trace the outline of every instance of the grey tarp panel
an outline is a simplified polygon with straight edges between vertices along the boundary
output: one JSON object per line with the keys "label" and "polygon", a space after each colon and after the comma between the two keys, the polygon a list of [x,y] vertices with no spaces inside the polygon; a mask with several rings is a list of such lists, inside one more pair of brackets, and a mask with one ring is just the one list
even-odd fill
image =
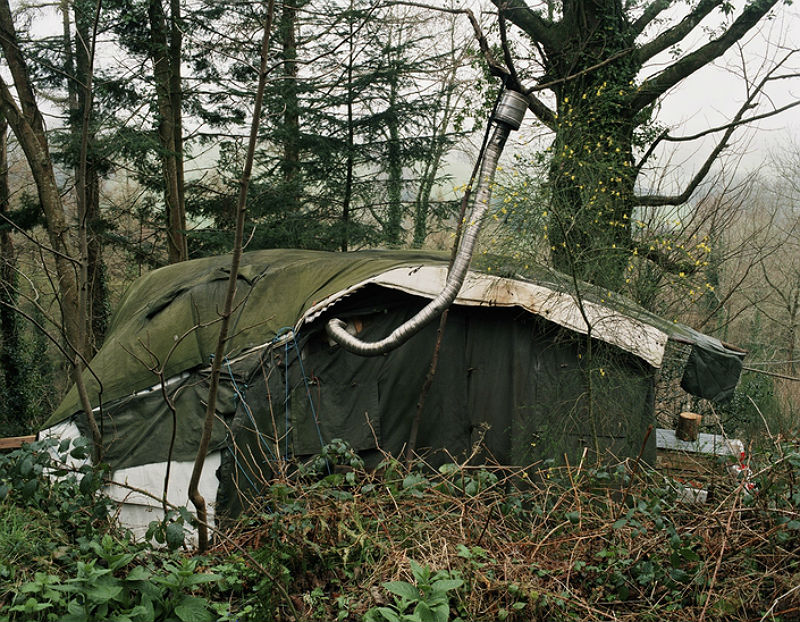
{"label": "grey tarp panel", "polygon": [[[207,374],[193,373],[168,386],[168,393],[175,409],[175,419],[160,389],[135,396],[128,396],[112,402],[105,407],[100,421],[104,442],[103,460],[115,470],[145,464],[166,461],[174,434],[173,460],[193,460],[197,450],[197,441],[202,433],[203,421],[209,388]],[[217,402],[217,413],[221,418],[232,417],[237,407],[231,382],[224,378],[220,385]],[[224,445],[227,434],[224,426],[216,425],[210,442],[210,450],[214,451]],[[79,429],[84,436],[92,438],[85,416],[75,418]]]}
{"label": "grey tarp panel", "polygon": [[681,387],[686,391],[699,397],[719,402],[729,399],[733,396],[742,368],[742,355],[723,348],[717,348],[710,345],[704,348],[693,345],[682,376]]}

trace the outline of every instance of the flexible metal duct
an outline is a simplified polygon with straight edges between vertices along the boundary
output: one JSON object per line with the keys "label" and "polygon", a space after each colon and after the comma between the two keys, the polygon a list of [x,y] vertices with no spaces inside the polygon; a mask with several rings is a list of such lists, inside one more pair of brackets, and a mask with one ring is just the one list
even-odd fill
{"label": "flexible metal duct", "polygon": [[470,212],[467,217],[456,257],[447,278],[444,289],[416,315],[395,329],[390,335],[376,342],[365,342],[347,332],[346,323],[338,318],[331,318],[326,325],[327,334],[346,350],[364,356],[373,356],[382,354],[397,348],[437,317],[452,304],[461,288],[467,273],[484,217],[489,206],[491,195],[491,187],[500,157],[510,132],[519,128],[527,107],[525,96],[512,91],[505,91],[492,116],[494,128],[485,151],[478,177],[478,185]]}

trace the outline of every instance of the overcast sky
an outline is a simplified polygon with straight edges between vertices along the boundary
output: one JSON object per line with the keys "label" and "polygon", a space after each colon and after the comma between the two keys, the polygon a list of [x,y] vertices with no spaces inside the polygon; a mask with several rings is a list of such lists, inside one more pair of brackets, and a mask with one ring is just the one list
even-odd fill
{"label": "overcast sky", "polygon": [[[800,48],[800,7],[781,4],[774,13],[775,17],[764,22],[743,40],[741,49],[732,49],[712,65],[700,70],[679,85],[665,98],[658,116],[667,125],[674,126],[676,135],[690,134],[724,123],[734,115],[746,97],[746,83],[742,76],[742,58],[746,63],[746,75],[752,83],[758,81],[775,62],[793,48]],[[800,142],[800,106],[768,119],[762,120],[734,134],[737,149],[745,154],[742,163],[743,167],[750,170],[760,167],[770,155],[788,147],[792,140]],[[775,81],[766,88],[765,95],[759,99],[760,105],[750,114],[760,114],[800,100],[800,76],[790,79]],[[785,67],[781,74],[800,74],[800,54],[796,54]],[[704,155],[713,145],[716,136],[705,141],[696,155]],[[683,157],[688,157],[696,148],[682,149]],[[685,164],[691,167],[699,158],[695,157]]]}

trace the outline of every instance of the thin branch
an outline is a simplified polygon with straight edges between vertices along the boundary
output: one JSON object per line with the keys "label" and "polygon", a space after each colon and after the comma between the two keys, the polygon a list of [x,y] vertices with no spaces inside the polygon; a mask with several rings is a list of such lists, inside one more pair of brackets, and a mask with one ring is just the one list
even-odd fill
{"label": "thin branch", "polygon": [[[78,357],[89,372],[98,384],[99,388],[99,393],[102,393],[102,384],[100,378],[96,375],[86,359],[80,352],[78,352],[68,339],[63,339],[66,345],[62,345],[61,340],[55,337],[39,322],[30,314],[25,311],[21,308],[0,300],[0,305],[6,307],[22,316],[43,334],[62,354],[67,360],[71,360],[71,357]],[[35,305],[43,313],[43,309],[34,301],[28,298],[29,302]],[[55,325],[52,319],[47,320]]]}
{"label": "thin branch", "polygon": [[749,117],[720,126],[708,129],[693,135],[685,136],[673,136],[666,134],[663,139],[664,141],[675,142],[686,142],[698,139],[710,134],[722,131],[734,127],[747,124],[777,115],[785,111],[800,105],[800,100],[798,100],[771,111]]}
{"label": "thin branch", "polygon": [[800,377],[791,376],[774,372],[752,368],[751,367],[743,366],[742,369],[749,372],[765,375],[791,381],[800,381]]}
{"label": "thin branch", "polygon": [[683,260],[679,260],[669,256],[665,253],[654,248],[647,244],[641,243],[636,243],[634,247],[638,255],[650,261],[658,266],[665,271],[674,274],[693,274],[699,270],[699,266],[693,261],[687,259]]}
{"label": "thin branch", "polygon": [[[80,265],[80,261],[53,248],[32,237],[29,233],[20,227],[4,214],[0,214],[0,218],[22,235],[27,238],[29,242],[51,254],[59,257],[76,265]],[[0,82],[2,82],[2,78],[0,78]]]}
{"label": "thin branch", "polygon": [[526,95],[536,91],[550,89],[554,86],[571,81],[605,66],[612,63],[620,58],[630,54],[635,51],[633,48],[628,48],[618,52],[599,62],[570,75],[545,83],[539,84],[525,91]]}
{"label": "thin branch", "polygon": [[[198,488],[213,429],[221,367],[227,344],[228,330],[232,313],[243,243],[244,225],[247,203],[247,197],[257,142],[266,83],[269,46],[274,14],[274,0],[269,0],[261,47],[261,60],[247,153],[240,183],[234,244],[227,290],[221,318],[220,330],[211,371],[209,392],[202,434],[199,444],[189,484],[189,496],[197,512],[198,518],[205,524],[207,516],[206,503]],[[198,531],[198,545],[201,552],[205,552],[208,547],[208,530],[202,523]]]}
{"label": "thin branch", "polygon": [[754,102],[757,96],[762,93],[766,85],[772,80],[775,73],[795,54],[796,50],[791,50],[778,62],[771,68],[750,92],[731,122],[718,128],[713,128],[689,137],[681,138],[670,138],[666,132],[660,134],[637,165],[636,170],[640,170],[643,163],[651,155],[657,144],[663,140],[682,141],[695,139],[717,131],[726,130],[717,145],[682,193],[675,195],[650,195],[638,196],[634,199],[641,206],[652,206],[679,205],[686,202],[706,176],[714,162],[727,145],[730,138],[736,128],[748,122],[766,118],[800,105],[800,101],[793,102],[782,107],[760,115],[744,118],[745,113],[756,106]]}
{"label": "thin branch", "polygon": [[671,205],[680,205],[688,201],[692,194],[707,175],[719,155],[726,147],[731,136],[738,125],[740,120],[746,111],[754,106],[751,102],[752,96],[742,106],[718,143],[682,193],[675,195],[652,195],[636,196],[635,201],[638,205],[649,207]]}
{"label": "thin branch", "polygon": [[663,130],[659,135],[650,145],[645,153],[639,161],[639,162],[635,164],[634,169],[637,177],[646,161],[648,160],[655,150],[658,145],[663,141],[668,134],[669,130]]}
{"label": "thin branch", "polygon": [[[777,4],[779,0],[756,0],[745,7],[741,14],[721,36],[704,45],[697,50],[685,56],[645,82],[639,87],[639,94],[632,99],[632,110],[640,110],[651,104],[669,89],[699,69],[709,64],[724,53],[737,42],[754,26]],[[638,51],[642,60],[649,58],[646,46]],[[701,0],[700,6],[707,0]]]}
{"label": "thin branch", "polygon": [[[641,46],[638,51],[638,56],[642,64],[656,55],[681,41],[688,34],[715,8],[722,4],[722,0],[701,0],[690,13],[683,18],[679,23],[660,34],[653,40]],[[633,31],[639,34],[658,13],[652,15],[651,5],[634,25]],[[654,5],[659,5],[659,0],[655,0]],[[647,20],[643,24],[639,24],[643,20]],[[637,31],[637,25],[642,28]],[[669,1],[664,3],[669,5]]]}

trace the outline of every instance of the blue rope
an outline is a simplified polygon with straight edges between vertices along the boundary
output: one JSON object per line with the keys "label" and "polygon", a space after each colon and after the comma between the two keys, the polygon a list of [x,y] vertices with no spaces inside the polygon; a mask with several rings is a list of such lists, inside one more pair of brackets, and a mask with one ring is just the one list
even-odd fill
{"label": "blue rope", "polygon": [[[322,434],[308,379],[304,367],[295,332],[292,327],[284,327],[279,329],[271,341],[273,345],[287,334],[291,332],[291,337],[285,341],[284,348],[285,378],[285,398],[284,402],[285,420],[285,449],[284,458],[289,456],[290,401],[289,364],[290,342],[294,350],[299,366],[305,389],[321,448],[324,449],[325,443]],[[267,451],[273,460],[277,461],[276,457],[259,429],[252,412],[245,398],[236,381],[229,361],[226,356],[225,362],[235,393],[236,398],[240,400],[260,442]],[[234,452],[228,447],[234,457],[237,465],[254,488],[255,486],[241,466]],[[332,472],[328,463],[327,464],[328,473]],[[210,358],[213,360],[213,353]]]}
{"label": "blue rope", "polygon": [[312,397],[310,388],[300,353],[296,338],[293,338],[293,343],[299,365],[310,407],[320,443],[321,449],[324,449],[325,444],[322,436],[318,418]]}
{"label": "blue rope", "polygon": [[288,340],[285,344],[284,362],[285,366],[285,399],[284,403],[285,417],[285,456],[288,456],[289,446],[288,441],[290,425],[289,421],[290,417],[290,406],[289,361],[288,359],[289,355],[289,344]]}
{"label": "blue rope", "polygon": [[242,473],[249,483],[254,490],[260,489],[256,485],[248,475],[246,470],[241,465],[236,454],[230,446],[227,446],[228,451],[230,452],[234,460],[236,465],[241,473]]}
{"label": "blue rope", "polygon": [[265,439],[264,435],[260,431],[252,413],[251,409],[247,403],[242,392],[239,388],[231,368],[229,361],[226,356],[225,361],[226,367],[232,383],[236,396],[241,402],[257,436],[261,444],[268,453],[273,461],[278,461],[269,444]]}
{"label": "blue rope", "polygon": [[[289,409],[290,399],[289,368],[290,342],[293,347],[303,381],[306,394],[317,433],[321,449],[324,449],[325,445],[311,391],[307,375],[305,371],[295,332],[291,327],[284,327],[277,333],[275,340],[291,331],[291,338],[286,340],[284,352],[286,369],[285,380],[285,405],[286,429],[288,432],[289,426]],[[331,471],[329,463],[327,467],[329,475]],[[288,433],[287,435],[287,456],[288,454]]]}

